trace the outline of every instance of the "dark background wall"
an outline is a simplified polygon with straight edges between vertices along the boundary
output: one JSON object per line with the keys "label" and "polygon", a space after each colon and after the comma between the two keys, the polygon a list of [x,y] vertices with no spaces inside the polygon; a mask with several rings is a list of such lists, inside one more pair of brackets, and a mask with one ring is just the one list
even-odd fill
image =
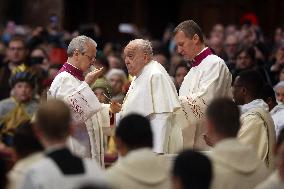
{"label": "dark background wall", "polygon": [[119,23],[126,22],[130,22],[134,23],[139,27],[146,27],[152,32],[155,37],[160,37],[165,27],[170,23],[176,24],[181,21],[188,19],[194,19],[200,24],[205,32],[208,32],[213,25],[217,23],[229,24],[230,23],[239,23],[240,16],[244,13],[249,11],[255,12],[259,19],[260,25],[266,33],[271,33],[275,27],[284,25],[284,1],[280,0],[213,0],[182,0],[166,1],[144,0],[115,0],[111,1],[107,0],[0,0],[0,11],[1,23],[3,24],[10,19],[15,20],[17,24],[42,25],[47,24],[49,15],[53,13],[59,15],[62,26],[71,31],[77,29],[79,25],[90,22],[98,23],[102,30],[102,33],[106,36],[113,37],[117,35],[117,27]]}

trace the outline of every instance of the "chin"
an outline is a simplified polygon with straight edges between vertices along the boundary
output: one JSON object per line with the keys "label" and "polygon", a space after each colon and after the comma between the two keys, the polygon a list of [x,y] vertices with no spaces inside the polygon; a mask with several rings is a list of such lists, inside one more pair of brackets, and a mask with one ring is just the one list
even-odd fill
{"label": "chin", "polygon": [[190,61],[191,59],[186,56],[187,55],[183,55],[183,57],[186,61]]}

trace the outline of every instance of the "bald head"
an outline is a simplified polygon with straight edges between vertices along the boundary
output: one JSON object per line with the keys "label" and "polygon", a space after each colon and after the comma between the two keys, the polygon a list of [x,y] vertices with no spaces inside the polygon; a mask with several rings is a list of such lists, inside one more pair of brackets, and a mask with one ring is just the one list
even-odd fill
{"label": "bald head", "polygon": [[126,65],[129,73],[130,75],[135,76],[143,69],[143,67],[153,59],[153,53],[152,46],[150,42],[150,41],[142,39],[137,39],[130,41],[124,50],[125,62]]}
{"label": "bald head", "polygon": [[150,56],[153,56],[152,44],[151,43],[149,40],[140,39],[137,39],[130,41],[127,46],[131,46],[132,47],[137,49],[135,50],[140,50]]}
{"label": "bald head", "polygon": [[42,133],[45,137],[51,140],[61,140],[66,138],[69,134],[70,130],[71,114],[69,108],[63,101],[52,99],[53,100],[49,100],[46,102],[41,104],[38,109],[36,116],[36,126]]}

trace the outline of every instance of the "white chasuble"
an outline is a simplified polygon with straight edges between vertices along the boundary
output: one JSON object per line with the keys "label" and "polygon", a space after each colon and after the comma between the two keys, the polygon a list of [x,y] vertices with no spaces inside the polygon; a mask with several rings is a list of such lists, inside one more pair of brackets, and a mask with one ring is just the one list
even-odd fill
{"label": "white chasuble", "polygon": [[159,153],[175,153],[182,148],[182,139],[181,130],[176,119],[176,114],[179,112],[180,106],[176,89],[170,77],[162,65],[155,61],[151,61],[146,65],[138,76],[134,78],[129,89],[124,101],[120,115],[122,117],[132,113],[137,113],[149,118],[151,124],[154,137],[154,147],[153,151]]}
{"label": "white chasuble", "polygon": [[183,126],[182,132],[183,134],[184,148],[197,148],[202,150],[206,150],[209,148],[206,144],[203,137],[206,133],[206,130],[204,124],[206,108],[214,98],[223,97],[227,97],[232,98],[231,88],[232,78],[230,73],[226,65],[222,59],[217,56],[212,54],[209,48],[205,48],[200,54],[196,56],[196,62],[187,74],[184,79],[179,91],[179,97],[183,112],[185,116],[179,119]]}
{"label": "white chasuble", "polygon": [[[99,163],[103,164],[103,156],[104,152],[103,145],[103,138],[102,127],[109,127],[109,116],[108,114],[109,106],[105,105],[102,105],[87,83],[78,78],[76,75],[71,72],[63,70],[57,75],[52,84],[48,92],[48,99],[51,98],[61,99],[65,101],[71,108],[72,116],[76,126],[74,126],[74,131],[72,135],[69,139],[69,144],[71,151],[81,157],[86,158],[95,158]],[[68,64],[69,68],[72,65],[65,63],[64,65]]]}
{"label": "white chasuble", "polygon": [[253,149],[259,158],[264,161],[267,167],[269,168],[270,172],[274,169],[275,165],[274,164],[275,159],[274,156],[273,149],[276,142],[275,131],[275,127],[271,116],[268,110],[268,105],[261,99],[256,99],[249,103],[241,106],[242,113],[240,118],[241,122],[241,127],[238,133],[238,140],[242,143],[246,145],[250,145]]}

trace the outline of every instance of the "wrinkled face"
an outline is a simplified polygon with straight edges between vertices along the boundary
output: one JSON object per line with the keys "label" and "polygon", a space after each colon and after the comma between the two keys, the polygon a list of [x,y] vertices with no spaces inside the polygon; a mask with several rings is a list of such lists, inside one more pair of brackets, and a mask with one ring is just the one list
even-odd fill
{"label": "wrinkled face", "polygon": [[111,76],[109,80],[110,84],[112,88],[113,94],[115,95],[122,92],[123,82],[122,78],[120,78],[122,77],[116,74],[115,74]]}
{"label": "wrinkled face", "polygon": [[183,81],[185,76],[187,75],[188,71],[185,67],[179,67],[176,71],[175,78],[175,82],[178,88],[179,87],[180,87]]}
{"label": "wrinkled face", "polygon": [[245,52],[241,52],[237,57],[236,62],[236,68],[241,69],[245,69],[251,67],[253,65],[253,61],[252,60]]}
{"label": "wrinkled face", "polygon": [[237,105],[241,105],[245,104],[244,96],[245,90],[245,89],[241,84],[239,80],[239,76],[237,76],[233,84],[232,93],[233,91],[233,96],[234,100]]}
{"label": "wrinkled face", "polygon": [[196,55],[196,44],[197,42],[195,38],[194,37],[191,39],[185,35],[186,34],[182,31],[178,31],[176,35],[174,36],[174,40],[176,44],[178,53],[182,55],[186,60],[192,60]]}
{"label": "wrinkled face", "polygon": [[108,103],[108,99],[106,98],[104,94],[105,94],[105,93],[104,89],[100,88],[96,88],[94,91],[94,92],[98,99],[100,103]]}
{"label": "wrinkled face", "polygon": [[17,82],[13,88],[14,97],[15,97],[17,101],[21,102],[25,102],[30,100],[32,97],[32,93],[33,91],[31,85],[29,83],[22,81],[24,82]]}
{"label": "wrinkled face", "polygon": [[19,63],[23,61],[24,61],[26,54],[26,52],[23,42],[19,40],[20,41],[12,41],[10,42],[8,47],[7,54],[8,60],[14,63]]}
{"label": "wrinkled face", "polygon": [[88,42],[85,46],[84,52],[81,53],[77,51],[74,52],[75,56],[77,56],[77,60],[79,61],[80,65],[80,70],[83,70],[81,71],[86,72],[91,66],[95,64],[96,58],[96,52],[97,52],[96,48],[93,44],[89,43]]}
{"label": "wrinkled face", "polygon": [[141,71],[146,64],[148,60],[148,57],[146,53],[141,49],[136,46],[138,45],[132,44],[131,43],[126,46],[124,51],[125,61],[126,66],[130,75],[135,76]]}
{"label": "wrinkled face", "polygon": [[279,87],[275,89],[275,92],[277,101],[278,101],[284,104],[284,87]]}

